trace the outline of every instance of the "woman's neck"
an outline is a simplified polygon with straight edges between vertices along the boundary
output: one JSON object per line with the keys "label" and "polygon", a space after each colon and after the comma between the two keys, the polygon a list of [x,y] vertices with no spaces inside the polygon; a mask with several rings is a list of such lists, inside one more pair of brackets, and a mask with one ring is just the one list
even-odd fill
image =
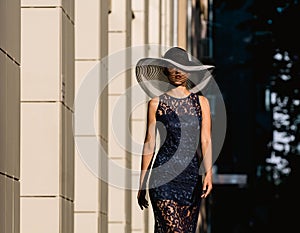
{"label": "woman's neck", "polygon": [[190,95],[190,91],[184,86],[180,86],[176,87],[172,89],[169,91],[167,92],[173,96],[178,97],[184,97],[188,95],[189,93]]}

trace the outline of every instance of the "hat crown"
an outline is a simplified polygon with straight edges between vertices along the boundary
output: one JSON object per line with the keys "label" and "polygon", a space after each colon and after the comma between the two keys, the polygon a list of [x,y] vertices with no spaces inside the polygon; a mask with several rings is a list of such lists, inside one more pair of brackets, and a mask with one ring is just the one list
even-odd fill
{"label": "hat crown", "polygon": [[164,54],[163,58],[172,60],[173,61],[180,64],[188,66],[192,65],[188,55],[186,51],[183,49],[179,47],[174,47],[170,49]]}

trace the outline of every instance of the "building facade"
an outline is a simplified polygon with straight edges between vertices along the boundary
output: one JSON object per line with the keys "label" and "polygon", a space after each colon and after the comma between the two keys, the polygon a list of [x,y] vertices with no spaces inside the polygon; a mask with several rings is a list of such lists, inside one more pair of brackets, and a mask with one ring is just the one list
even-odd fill
{"label": "building facade", "polygon": [[[190,23],[204,22],[203,26],[208,17],[204,6],[210,1],[184,0],[100,0],[44,0],[0,0],[0,173],[0,233],[66,233],[73,232],[80,233],[131,232],[142,233],[153,232],[153,222],[152,209],[140,210],[136,200],[141,155],[139,153],[145,135],[146,108],[147,96],[136,103],[137,85],[134,74],[134,65],[138,58],[149,56],[160,57],[168,47],[177,45],[185,48],[193,54],[198,56],[197,43],[190,39],[197,34]],[[93,116],[86,119],[94,121],[88,123],[75,113],[90,105],[88,99],[94,97]],[[95,82],[88,92],[83,92],[90,76],[96,77]],[[80,102],[82,94],[87,97],[86,102]],[[204,9],[198,15],[197,10]],[[197,38],[203,39],[199,33]]]}

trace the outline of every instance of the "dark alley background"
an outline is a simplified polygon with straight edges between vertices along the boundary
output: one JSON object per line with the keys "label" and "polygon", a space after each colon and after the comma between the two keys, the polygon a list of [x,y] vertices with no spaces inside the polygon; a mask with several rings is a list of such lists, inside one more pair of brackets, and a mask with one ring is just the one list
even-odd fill
{"label": "dark alley background", "polygon": [[294,231],[297,221],[295,214],[299,205],[299,192],[298,185],[300,153],[300,115],[299,38],[297,31],[297,23],[300,17],[299,1],[246,0],[215,0],[213,7],[214,17],[212,25],[214,53],[212,62],[216,65],[215,78],[223,95],[227,113],[227,132],[224,146],[216,164],[219,174],[247,174],[247,185],[233,185],[219,184],[215,185],[210,203],[211,225],[211,232],[215,233],[226,232],[238,233],[247,232],[290,232]]}

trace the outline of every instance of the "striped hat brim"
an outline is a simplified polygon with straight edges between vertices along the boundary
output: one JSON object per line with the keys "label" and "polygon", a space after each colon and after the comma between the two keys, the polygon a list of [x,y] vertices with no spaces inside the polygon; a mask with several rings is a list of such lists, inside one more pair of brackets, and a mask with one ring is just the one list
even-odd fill
{"label": "striped hat brim", "polygon": [[165,68],[172,66],[184,71],[190,73],[189,78],[187,81],[187,87],[190,91],[195,93],[201,91],[207,84],[212,76],[211,71],[214,67],[210,65],[203,65],[199,63],[193,62],[189,63],[192,65],[183,65],[176,62],[170,59],[162,58],[144,58],[139,60],[136,66],[135,73],[136,71],[136,79],[139,84],[149,97],[154,98],[152,97],[158,96],[176,87],[170,83],[168,78],[164,72]]}

